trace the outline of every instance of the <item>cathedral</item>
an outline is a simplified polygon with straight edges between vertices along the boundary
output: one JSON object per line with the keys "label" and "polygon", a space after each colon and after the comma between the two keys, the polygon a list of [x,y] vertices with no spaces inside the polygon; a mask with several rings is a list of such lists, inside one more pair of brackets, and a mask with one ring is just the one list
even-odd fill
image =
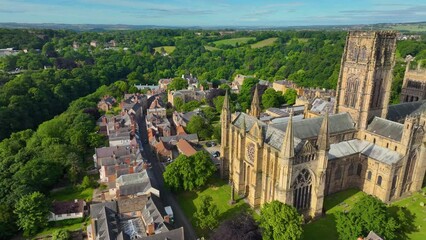
{"label": "cathedral", "polygon": [[307,218],[314,218],[322,215],[324,196],[350,188],[357,188],[380,199],[384,202],[389,202],[421,189],[426,167],[426,100],[389,105],[393,66],[395,61],[396,33],[388,31],[372,32],[353,31],[348,33],[342,59],[337,88],[336,103],[332,114],[318,117],[294,120],[290,114],[288,122],[267,124],[259,120],[261,110],[257,87],[255,91],[250,109],[247,113],[230,113],[228,94],[225,98],[221,116],[221,176],[229,179],[237,194],[244,196],[253,208],[260,208],[264,203],[276,200],[294,206]]}

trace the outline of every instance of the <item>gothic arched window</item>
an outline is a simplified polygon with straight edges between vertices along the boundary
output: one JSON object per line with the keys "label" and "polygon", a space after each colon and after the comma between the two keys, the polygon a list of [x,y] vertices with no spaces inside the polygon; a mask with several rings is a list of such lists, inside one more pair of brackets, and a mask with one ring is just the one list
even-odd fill
{"label": "gothic arched window", "polygon": [[368,171],[367,175],[367,179],[370,180],[371,180],[372,176],[372,172],[370,171]]}
{"label": "gothic arched window", "polygon": [[378,176],[377,183],[378,186],[381,186],[382,181],[382,177],[380,176]]}
{"label": "gothic arched window", "polygon": [[357,175],[360,176],[361,176],[362,170],[362,165],[360,162],[357,167]]}
{"label": "gothic arched window", "polygon": [[307,169],[303,169],[298,175],[294,181],[292,186],[293,190],[293,206],[297,208],[296,209],[300,210],[307,209],[310,207],[311,198],[312,184],[312,177],[310,173]]}
{"label": "gothic arched window", "polygon": [[354,175],[355,171],[354,165],[355,164],[351,163],[348,168],[348,175],[350,176]]}
{"label": "gothic arched window", "polygon": [[334,181],[335,180],[341,179],[341,173],[342,171],[341,166],[338,166],[335,171],[334,177]]}
{"label": "gothic arched window", "polygon": [[351,77],[350,76],[347,80],[346,84],[346,88],[344,101],[345,101],[344,103],[346,106],[354,108],[356,106],[357,100],[357,96],[359,84],[359,80]]}

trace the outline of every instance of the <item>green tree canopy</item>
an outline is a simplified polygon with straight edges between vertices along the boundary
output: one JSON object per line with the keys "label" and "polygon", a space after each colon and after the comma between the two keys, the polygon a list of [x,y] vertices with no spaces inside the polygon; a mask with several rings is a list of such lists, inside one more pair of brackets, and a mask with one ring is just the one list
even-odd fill
{"label": "green tree canopy", "polygon": [[259,82],[259,80],[254,78],[246,78],[243,82],[242,87],[241,85],[240,93],[238,97],[238,101],[240,104],[243,111],[244,111],[250,107],[252,96],[253,93],[252,92],[253,87]]}
{"label": "green tree canopy", "polygon": [[206,119],[201,116],[193,116],[188,123],[186,128],[189,133],[197,133],[200,138],[203,139],[210,139],[212,135],[213,131],[213,127],[209,124],[208,123]]}
{"label": "green tree canopy", "polygon": [[29,236],[35,234],[39,230],[46,226],[47,226],[47,218],[49,211],[49,203],[46,198],[42,193],[38,192],[34,192],[24,196],[16,203],[14,212],[17,216],[18,220],[17,223],[20,228],[24,230],[24,235]]}
{"label": "green tree canopy", "polygon": [[273,107],[280,107],[284,102],[285,101],[283,96],[282,93],[283,92],[276,91],[272,88],[267,88],[269,89],[266,89],[262,96],[262,104],[264,109],[267,109]]}
{"label": "green tree canopy", "polygon": [[385,204],[374,196],[366,195],[359,200],[348,213],[338,213],[336,216],[336,227],[339,235],[339,239],[349,239],[360,236],[365,238],[371,230],[380,236],[387,240],[397,239],[397,232],[400,228],[400,226],[395,218],[391,217]]}
{"label": "green tree canopy", "polygon": [[295,208],[286,204],[282,203],[278,201],[274,201],[265,204],[262,208],[260,214],[260,226],[262,230],[263,239],[270,240],[278,239],[282,239],[295,240],[300,239],[303,233],[302,225],[303,221],[303,217],[299,214]]}
{"label": "green tree canopy", "polygon": [[187,80],[184,79],[179,77],[176,77],[171,81],[167,87],[168,90],[179,90],[186,89],[188,87],[188,83]]}
{"label": "green tree canopy", "polygon": [[205,185],[207,181],[213,174],[216,170],[216,168],[212,162],[208,153],[204,151],[200,151],[195,154],[189,157],[181,154],[170,164],[166,168],[165,172],[163,174],[166,185],[173,190],[192,190],[200,187]]}
{"label": "green tree canopy", "polygon": [[52,240],[69,240],[71,237],[69,231],[64,229],[59,229],[61,230],[57,230],[53,232],[52,236]]}
{"label": "green tree canopy", "polygon": [[288,90],[287,88],[284,94],[284,98],[287,104],[292,105],[296,102],[297,95],[297,91],[294,89],[292,89],[288,88]]}
{"label": "green tree canopy", "polygon": [[217,206],[215,205],[211,196],[209,195],[204,195],[200,197],[200,203],[197,207],[197,211],[194,214],[194,218],[196,218],[196,223],[199,228],[204,229],[208,229],[212,230],[213,229],[217,226],[219,213]]}

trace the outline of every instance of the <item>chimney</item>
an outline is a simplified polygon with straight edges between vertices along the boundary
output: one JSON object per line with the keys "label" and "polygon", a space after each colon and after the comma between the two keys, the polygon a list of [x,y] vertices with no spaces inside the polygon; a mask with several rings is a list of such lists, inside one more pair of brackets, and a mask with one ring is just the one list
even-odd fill
{"label": "chimney", "polygon": [[151,223],[148,225],[147,224],[147,229],[146,231],[148,236],[156,234],[155,233],[155,223],[153,222]]}

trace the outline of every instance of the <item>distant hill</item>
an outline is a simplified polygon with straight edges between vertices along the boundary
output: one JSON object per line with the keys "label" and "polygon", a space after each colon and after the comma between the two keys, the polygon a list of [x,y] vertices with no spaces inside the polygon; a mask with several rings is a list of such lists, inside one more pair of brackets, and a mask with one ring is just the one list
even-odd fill
{"label": "distant hill", "polygon": [[403,32],[421,33],[426,32],[426,22],[400,23],[385,23],[371,24],[349,25],[323,25],[301,26],[222,26],[207,27],[197,26],[168,26],[146,25],[107,24],[67,24],[45,23],[21,23],[8,22],[4,23],[0,23],[0,28],[13,28],[24,29],[28,28],[45,29],[65,29],[77,31],[94,31],[99,32],[113,30],[132,30],[155,29],[174,29],[178,28],[183,29],[209,29],[248,30],[263,30],[280,29],[285,30],[289,29],[300,30],[397,30]]}

